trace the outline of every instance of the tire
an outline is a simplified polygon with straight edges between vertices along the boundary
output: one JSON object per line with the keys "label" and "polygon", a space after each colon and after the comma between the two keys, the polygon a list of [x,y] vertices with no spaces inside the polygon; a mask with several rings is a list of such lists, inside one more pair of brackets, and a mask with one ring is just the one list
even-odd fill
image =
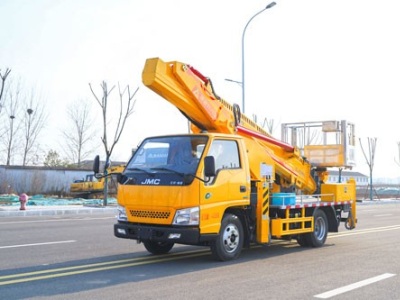
{"label": "tire", "polygon": [[147,240],[149,241],[143,241],[144,246],[148,252],[149,252],[156,255],[165,254],[169,252],[173,247],[174,245],[174,243],[161,242],[156,242]]}
{"label": "tire", "polygon": [[305,235],[303,234],[301,234],[297,236],[297,242],[300,246],[305,247],[309,247],[307,239]]}
{"label": "tire", "polygon": [[236,215],[230,214],[225,214],[222,221],[219,236],[211,246],[211,251],[214,258],[218,260],[223,261],[233,260],[238,258],[242,250],[244,241],[244,233],[242,224],[240,220]]}
{"label": "tire", "polygon": [[328,232],[328,221],[326,215],[322,210],[318,209],[314,212],[314,231],[305,235],[306,244],[311,247],[319,247],[323,246],[326,240]]}

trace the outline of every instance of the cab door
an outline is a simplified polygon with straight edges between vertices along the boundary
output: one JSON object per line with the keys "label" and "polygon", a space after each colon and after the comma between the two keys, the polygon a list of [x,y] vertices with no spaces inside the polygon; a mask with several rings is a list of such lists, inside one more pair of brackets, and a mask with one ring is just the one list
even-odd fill
{"label": "cab door", "polygon": [[230,207],[240,206],[249,204],[249,197],[250,193],[249,188],[250,185],[247,179],[247,173],[244,168],[243,157],[240,156],[239,146],[237,140],[221,139],[214,139],[206,156],[213,156],[215,160],[216,174],[214,177],[210,178],[208,182],[201,185],[200,194],[200,229],[202,234],[207,233],[218,233],[223,215],[226,209]]}

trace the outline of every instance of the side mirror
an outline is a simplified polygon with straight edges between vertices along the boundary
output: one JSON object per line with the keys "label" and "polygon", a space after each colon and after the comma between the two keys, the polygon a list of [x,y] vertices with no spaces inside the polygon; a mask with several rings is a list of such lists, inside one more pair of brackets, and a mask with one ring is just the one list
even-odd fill
{"label": "side mirror", "polygon": [[98,174],[99,172],[100,163],[100,159],[99,155],[96,155],[96,156],[93,163],[93,170],[95,174]]}
{"label": "side mirror", "polygon": [[207,156],[204,158],[205,172],[205,176],[208,177],[213,177],[216,175],[215,164],[215,160],[214,156]]}
{"label": "side mirror", "polygon": [[120,184],[124,182],[123,179],[124,181],[123,175],[120,173],[119,172],[116,176],[117,178],[117,182],[120,183]]}
{"label": "side mirror", "polygon": [[125,184],[129,182],[132,179],[127,176],[122,174],[123,173],[119,173],[115,176],[117,177],[117,182],[120,184]]}

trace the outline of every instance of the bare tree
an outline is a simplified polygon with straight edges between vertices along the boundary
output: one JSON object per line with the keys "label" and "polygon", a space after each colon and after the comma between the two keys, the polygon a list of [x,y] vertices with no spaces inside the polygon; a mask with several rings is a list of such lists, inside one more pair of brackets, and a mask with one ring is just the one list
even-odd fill
{"label": "bare tree", "polygon": [[93,142],[95,136],[94,119],[90,116],[91,108],[90,103],[86,100],[81,100],[73,102],[67,109],[68,118],[71,122],[71,126],[62,132],[65,139],[65,152],[68,158],[73,162],[77,163],[79,168],[81,161],[91,155],[95,146],[92,142]]}
{"label": "bare tree", "polygon": [[361,138],[359,140],[362,151],[370,170],[370,185],[369,183],[370,191],[370,199],[372,202],[373,198],[372,194],[373,188],[373,178],[372,173],[373,175],[374,160],[375,156],[376,144],[377,138],[368,138],[368,151],[369,149],[368,157],[362,145]]}
{"label": "bare tree", "polygon": [[398,152],[397,160],[395,156],[394,160],[395,162],[400,168],[400,142],[397,142]]}
{"label": "bare tree", "polygon": [[[6,146],[2,149],[6,154],[6,164],[10,164],[14,157],[19,154],[22,158],[22,165],[26,165],[30,156],[34,157],[35,151],[39,149],[37,142],[38,135],[43,128],[46,121],[45,105],[32,88],[31,93],[25,93],[20,78],[16,84],[10,83],[4,88],[5,81],[11,70],[7,69],[3,76],[0,71],[0,76],[2,83],[0,93],[4,100],[7,116],[0,115],[4,120],[9,118],[9,122],[2,121],[1,125],[6,127],[2,129],[0,135],[0,143]],[[18,139],[18,145],[14,142]]]}
{"label": "bare tree", "polygon": [[25,112],[27,115],[23,119],[23,129],[24,133],[23,140],[23,154],[22,165],[25,166],[29,161],[29,156],[34,154],[35,146],[37,147],[37,141],[40,134],[45,125],[47,120],[47,116],[44,103],[41,98],[37,96],[33,89],[24,104],[27,108]]}
{"label": "bare tree", "polygon": [[0,72],[1,85],[0,92],[0,113],[2,109],[2,101],[5,84],[5,82],[7,78],[11,71],[11,69],[7,68],[4,73],[3,75],[0,68]]}
{"label": "bare tree", "polygon": [[[90,83],[89,84],[90,89],[93,95],[97,102],[100,106],[102,110],[103,126],[103,135],[101,139],[103,144],[106,156],[105,172],[104,197],[103,203],[105,207],[107,204],[107,168],[109,164],[112,153],[114,148],[118,142],[124,129],[126,122],[128,118],[133,112],[133,110],[136,100],[133,99],[137,92],[139,88],[137,88],[132,94],[128,84],[122,91],[119,83],[118,82],[119,102],[119,111],[115,126],[113,141],[109,143],[108,136],[108,127],[109,122],[108,118],[108,114],[109,96],[116,86],[114,86],[109,89],[107,84],[104,80],[100,85],[101,89],[101,97],[98,97],[94,91]],[[127,95],[127,100],[124,106],[124,99]]]}
{"label": "bare tree", "polygon": [[299,127],[295,129],[295,141],[296,141],[295,145],[301,149],[305,149],[305,146],[322,143],[322,139],[320,133],[317,129],[313,128],[301,127]]}
{"label": "bare tree", "polygon": [[275,124],[274,119],[268,119],[266,116],[261,124],[260,122],[259,124],[258,120],[258,116],[255,114],[253,114],[253,121],[264,129],[272,136],[275,128]]}
{"label": "bare tree", "polygon": [[264,118],[264,120],[262,124],[263,129],[264,128],[267,128],[267,130],[272,136],[275,129],[275,123],[274,119],[270,119]]}
{"label": "bare tree", "polygon": [[59,166],[65,167],[69,165],[69,164],[68,160],[64,159],[63,160],[57,152],[58,151],[53,150],[49,150],[44,160],[44,166],[51,167],[61,167]]}
{"label": "bare tree", "polygon": [[306,131],[306,138],[304,146],[309,145],[315,144],[322,143],[322,138],[319,131],[314,129],[314,130],[310,128],[307,128],[307,130],[303,129]]}
{"label": "bare tree", "polygon": [[[4,121],[2,122],[3,126],[1,137],[1,141],[4,148],[6,165],[10,165],[14,158],[18,152],[18,148],[14,141],[18,139],[18,134],[20,129],[21,123],[19,116],[19,108],[21,100],[21,85],[19,81],[13,89],[9,88],[5,91],[4,95],[5,103],[4,110],[5,108],[5,114],[3,117]],[[8,122],[5,121],[8,119]]]}

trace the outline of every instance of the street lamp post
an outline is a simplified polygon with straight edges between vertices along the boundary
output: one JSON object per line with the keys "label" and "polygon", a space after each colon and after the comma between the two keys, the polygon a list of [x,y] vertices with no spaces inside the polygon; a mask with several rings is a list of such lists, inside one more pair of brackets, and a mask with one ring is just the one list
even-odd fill
{"label": "street lamp post", "polygon": [[10,135],[8,143],[7,155],[7,159],[6,164],[8,167],[10,164],[11,154],[13,138],[14,134],[13,126],[15,117],[14,115],[10,115]]}
{"label": "street lamp post", "polygon": [[260,14],[264,11],[276,5],[276,2],[272,2],[265,7],[265,8],[258,12],[249,19],[251,20],[249,20],[244,28],[242,35],[242,83],[242,110],[244,114],[245,112],[245,71],[244,52],[244,39],[246,30],[249,24],[256,16]]}
{"label": "street lamp post", "polygon": [[29,108],[27,110],[28,116],[28,120],[27,135],[28,140],[30,137],[31,121],[31,116],[33,112],[33,109]]}
{"label": "street lamp post", "polygon": [[31,138],[31,127],[32,123],[31,116],[33,112],[33,109],[29,108],[27,110],[28,117],[25,139],[25,147],[23,157],[23,166],[25,166],[27,158],[28,150],[28,145]]}

